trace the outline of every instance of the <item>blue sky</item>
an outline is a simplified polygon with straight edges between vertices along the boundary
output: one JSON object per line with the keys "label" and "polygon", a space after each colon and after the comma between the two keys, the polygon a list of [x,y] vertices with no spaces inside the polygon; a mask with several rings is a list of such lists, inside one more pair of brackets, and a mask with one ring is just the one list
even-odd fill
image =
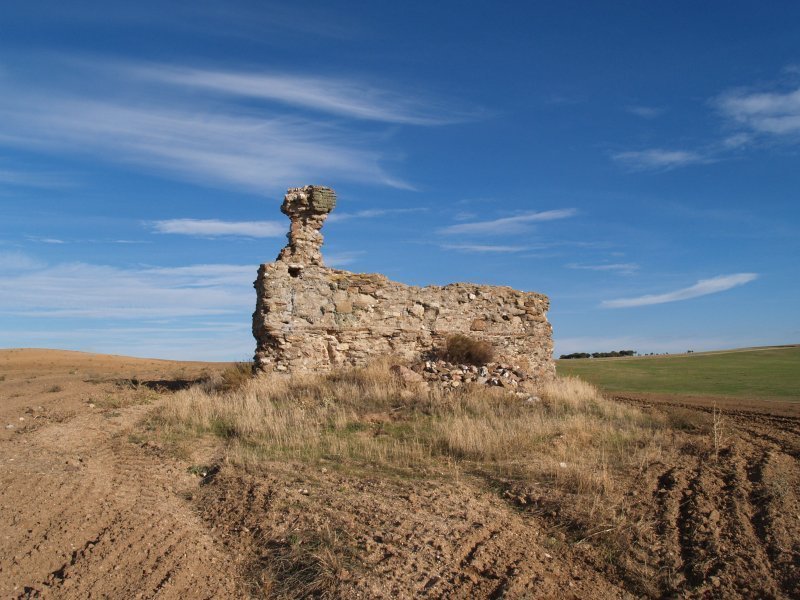
{"label": "blue sky", "polygon": [[793,2],[580,2],[234,2],[4,2],[0,30],[0,347],[52,347],[180,359],[245,359],[253,353],[250,326],[257,264],[273,260],[284,243],[288,222],[278,209],[286,188],[311,183],[334,186],[340,202],[324,229],[328,264],[420,285],[470,281],[539,291],[550,295],[557,353],[632,349],[648,353],[800,342],[800,235],[800,5]]}

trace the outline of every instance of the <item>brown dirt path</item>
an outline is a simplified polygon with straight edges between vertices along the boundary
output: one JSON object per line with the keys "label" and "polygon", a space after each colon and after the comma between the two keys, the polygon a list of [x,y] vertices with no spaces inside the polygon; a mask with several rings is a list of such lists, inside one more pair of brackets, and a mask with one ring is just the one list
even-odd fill
{"label": "brown dirt path", "polygon": [[[159,401],[152,393],[130,397],[131,406],[112,407],[81,401],[81,396],[100,403],[107,397],[124,398],[131,393],[112,381],[86,382],[68,375],[75,368],[92,369],[94,378],[120,375],[118,359],[109,356],[103,361],[64,353],[45,354],[69,370],[62,374],[49,372],[44,386],[25,365],[32,353],[23,353],[16,369],[6,368],[0,392],[2,422],[16,425],[0,443],[0,598],[215,598],[236,596],[235,577],[228,569],[229,561],[210,536],[189,503],[180,497],[179,490],[196,486],[196,481],[171,460],[161,460],[155,449],[133,443],[130,436],[139,420],[151,407],[141,401]],[[154,377],[161,373],[151,364],[124,358],[127,366]],[[54,384],[62,388],[56,392],[48,391]]]}
{"label": "brown dirt path", "polygon": [[414,482],[364,478],[298,467],[291,474],[284,466],[271,464],[263,471],[221,473],[198,494],[198,507],[223,544],[243,560],[242,567],[252,590],[266,591],[267,597],[312,597],[317,585],[337,598],[381,599],[448,598],[461,599],[634,598],[630,593],[575,557],[568,547],[550,547],[549,534],[535,515],[523,513],[488,490],[479,491],[475,482]]}

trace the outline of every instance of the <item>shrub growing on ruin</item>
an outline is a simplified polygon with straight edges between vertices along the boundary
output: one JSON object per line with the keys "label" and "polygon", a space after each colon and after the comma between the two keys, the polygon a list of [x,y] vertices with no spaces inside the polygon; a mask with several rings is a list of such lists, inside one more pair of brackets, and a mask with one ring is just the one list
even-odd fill
{"label": "shrub growing on ruin", "polygon": [[475,339],[465,335],[455,334],[447,338],[446,345],[442,354],[442,358],[448,362],[460,364],[468,364],[478,366],[484,365],[492,361],[493,357],[493,349],[490,343],[484,341]]}

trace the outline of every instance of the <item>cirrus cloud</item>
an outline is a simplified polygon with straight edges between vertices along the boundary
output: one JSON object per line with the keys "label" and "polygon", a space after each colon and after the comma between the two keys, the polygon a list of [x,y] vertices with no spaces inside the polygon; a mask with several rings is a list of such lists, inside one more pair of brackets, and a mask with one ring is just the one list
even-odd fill
{"label": "cirrus cloud", "polygon": [[667,170],[692,164],[697,164],[710,162],[710,158],[696,151],[682,150],[669,150],[657,148],[638,151],[631,151],[619,152],[612,155],[614,160],[633,170]]}
{"label": "cirrus cloud", "polygon": [[521,233],[528,230],[530,225],[539,222],[568,218],[576,215],[578,210],[571,208],[566,209],[559,209],[537,212],[529,212],[514,216],[485,221],[458,224],[445,227],[438,232],[447,235],[460,234],[492,235]]}
{"label": "cirrus cloud", "polygon": [[578,263],[570,263],[565,266],[570,269],[595,271],[602,272],[613,272],[628,275],[632,274],[639,270],[640,266],[635,263],[615,263],[591,265]]}
{"label": "cirrus cloud", "polygon": [[[390,174],[383,164],[398,154],[385,151],[387,134],[380,126],[434,126],[470,119],[449,101],[384,89],[363,78],[286,73],[246,73],[164,65],[136,66],[125,62],[65,60],[58,67],[70,77],[26,82],[24,74],[9,72],[3,79],[4,94],[0,95],[0,145],[49,154],[88,157],[201,184],[259,192],[284,187],[286,182],[312,180],[350,180],[413,190],[413,185]],[[30,178],[4,168],[0,170],[0,183],[28,183]],[[68,82],[96,80],[93,94]]]}
{"label": "cirrus cloud", "polygon": [[428,126],[449,124],[471,118],[470,114],[431,100],[426,100],[370,85],[366,82],[335,77],[302,75],[286,73],[222,71],[217,70],[159,66],[131,68],[130,73],[143,78],[177,86],[211,91],[218,94],[278,102],[283,104],[351,118],[390,123]]}
{"label": "cirrus cloud", "polygon": [[192,317],[214,315],[246,315],[251,304],[252,284],[256,269],[251,265],[207,264],[176,267],[145,267],[123,268],[106,265],[79,263],[46,264],[25,255],[14,255],[7,261],[0,260],[0,313],[17,317],[107,319],[155,319]]}
{"label": "cirrus cloud", "polygon": [[157,221],[153,223],[154,231],[157,233],[212,237],[227,236],[238,236],[258,238],[279,237],[284,236],[287,230],[286,225],[275,221],[223,221],[214,219],[204,220],[198,219],[184,218]]}
{"label": "cirrus cloud", "polygon": [[530,248],[527,246],[498,245],[475,244],[444,244],[439,246],[444,249],[453,250],[470,253],[514,253],[524,251]]}
{"label": "cirrus cloud", "polygon": [[607,308],[623,308],[643,306],[666,303],[694,298],[721,292],[754,281],[759,275],[755,273],[740,273],[729,275],[723,275],[699,281],[691,286],[666,293],[603,301],[600,307]]}

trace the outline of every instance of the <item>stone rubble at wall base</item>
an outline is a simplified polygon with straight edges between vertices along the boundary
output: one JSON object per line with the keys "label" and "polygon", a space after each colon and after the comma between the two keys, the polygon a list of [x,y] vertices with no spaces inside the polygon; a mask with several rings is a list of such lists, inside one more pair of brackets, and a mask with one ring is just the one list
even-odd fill
{"label": "stone rubble at wall base", "polygon": [[307,186],[288,190],[282,209],[292,220],[288,243],[275,262],[261,265],[256,282],[257,304],[253,319],[253,333],[257,343],[254,369],[263,372],[294,372],[327,371],[340,367],[364,365],[379,357],[388,356],[411,365],[432,358],[452,334],[464,334],[491,343],[498,363],[507,365],[509,372],[519,371],[519,377],[540,380],[552,378],[555,372],[552,357],[552,329],[546,318],[550,300],[542,294],[518,291],[511,288],[461,283],[439,286],[417,287],[394,282],[379,274],[362,274],[324,267],[321,255],[322,236],[319,232],[326,217],[335,205],[335,196],[329,188]]}
{"label": "stone rubble at wall base", "polygon": [[512,390],[522,386],[532,378],[520,368],[512,365],[492,362],[480,366],[470,365],[459,365],[441,360],[414,364],[411,369],[420,374],[423,381],[439,383],[442,387],[458,388],[463,385],[470,384],[494,386]]}

